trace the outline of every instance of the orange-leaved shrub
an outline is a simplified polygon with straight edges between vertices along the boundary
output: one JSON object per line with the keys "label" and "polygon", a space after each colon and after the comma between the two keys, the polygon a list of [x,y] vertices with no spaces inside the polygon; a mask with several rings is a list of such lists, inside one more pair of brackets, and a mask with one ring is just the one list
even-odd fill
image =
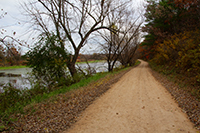
{"label": "orange-leaved shrub", "polygon": [[170,38],[170,39],[163,41],[163,43],[158,44],[157,48],[156,49],[156,54],[152,60],[154,62],[157,64],[164,65],[172,66],[178,70],[178,72],[183,73],[189,75],[191,80],[193,83],[194,84],[200,84],[200,30],[198,29],[194,30],[196,31],[186,31],[182,33],[172,35]]}

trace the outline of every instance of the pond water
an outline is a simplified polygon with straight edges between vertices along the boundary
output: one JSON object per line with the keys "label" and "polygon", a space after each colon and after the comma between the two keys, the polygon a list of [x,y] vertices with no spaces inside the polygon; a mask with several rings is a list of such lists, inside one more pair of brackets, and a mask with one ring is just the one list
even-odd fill
{"label": "pond water", "polygon": [[[0,70],[0,90],[1,90],[3,85],[9,83],[13,84],[16,88],[20,89],[29,88],[31,87],[30,84],[29,80],[27,79],[28,75],[27,73],[31,72],[32,69],[30,68],[20,68],[18,69],[14,69]],[[90,67],[98,73],[99,72],[106,72],[107,70],[107,66],[108,68],[107,62],[103,61],[105,62],[89,63]],[[76,67],[80,67],[82,70],[86,70],[88,67],[89,66],[85,63],[77,64]],[[116,66],[118,66],[121,64],[118,62],[117,61]]]}
{"label": "pond water", "polygon": [[18,69],[14,69],[0,70],[0,75],[1,73],[0,80],[0,89],[1,89],[3,85],[9,83],[13,84],[16,88],[30,88],[30,84],[26,78],[27,77],[27,73],[30,72],[31,72],[32,69],[30,68],[20,68]]}

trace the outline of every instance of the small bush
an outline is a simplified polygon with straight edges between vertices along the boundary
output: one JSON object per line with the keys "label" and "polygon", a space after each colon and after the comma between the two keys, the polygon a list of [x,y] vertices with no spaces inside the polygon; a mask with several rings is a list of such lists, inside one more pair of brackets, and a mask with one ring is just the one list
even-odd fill
{"label": "small bush", "polygon": [[6,110],[6,109],[11,107],[14,106],[14,105],[17,101],[22,100],[22,92],[18,89],[14,88],[11,84],[9,84],[5,86],[4,85],[3,90],[5,92],[1,93],[0,94],[0,111],[2,112]]}
{"label": "small bush", "polygon": [[67,60],[71,59],[70,58],[70,55],[65,48],[64,45],[63,41],[58,39],[58,37],[52,33],[50,37],[45,36],[44,38],[42,35],[40,40],[36,45],[36,47],[32,50],[29,51],[26,55],[28,63],[27,64],[31,67],[33,68],[33,73],[34,77],[38,80],[38,84],[41,86],[43,84],[49,88],[58,84],[60,85],[62,83],[66,85],[70,84],[71,83],[61,82],[60,79],[68,81],[69,76],[67,76]]}

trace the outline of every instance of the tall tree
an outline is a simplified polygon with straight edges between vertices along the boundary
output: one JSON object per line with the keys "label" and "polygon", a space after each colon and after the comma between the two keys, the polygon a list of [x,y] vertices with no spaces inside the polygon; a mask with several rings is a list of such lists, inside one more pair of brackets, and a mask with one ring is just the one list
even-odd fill
{"label": "tall tree", "polygon": [[186,24],[186,20],[187,20],[184,15],[185,13],[185,16],[188,9],[189,8],[180,8],[177,4],[176,0],[162,0],[158,1],[152,0],[147,0],[147,2],[146,11],[144,15],[146,18],[146,25],[143,27],[143,31],[147,33],[147,35],[145,35],[145,39],[142,45],[148,45],[150,51],[151,50],[156,48],[157,44],[161,43],[167,38],[176,33],[181,33],[179,32],[185,31],[189,24]]}
{"label": "tall tree", "polygon": [[73,52],[71,56],[71,59],[67,60],[67,66],[69,69],[72,76],[73,76],[77,73],[75,67],[75,63],[78,57],[81,48],[86,45],[89,37],[93,32],[103,29],[112,30],[105,22],[109,14],[121,9],[131,1],[125,0],[127,1],[119,0],[80,0],[44,0],[46,1],[39,0],[35,0],[29,3],[25,3],[23,7],[28,15],[31,19],[33,26],[38,28],[38,31],[48,36],[52,32],[54,32],[61,42],[60,46],[63,50],[66,45],[72,48]]}

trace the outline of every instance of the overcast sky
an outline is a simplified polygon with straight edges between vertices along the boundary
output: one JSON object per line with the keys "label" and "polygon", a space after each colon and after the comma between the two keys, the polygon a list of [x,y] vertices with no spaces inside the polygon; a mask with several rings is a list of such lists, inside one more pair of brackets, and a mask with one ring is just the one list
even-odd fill
{"label": "overcast sky", "polygon": [[[0,10],[1,8],[0,13],[1,15],[5,13],[5,12],[7,13],[4,17],[0,19],[0,29],[2,32],[2,28],[3,29],[7,31],[5,34],[10,35],[15,31],[16,32],[20,32],[15,35],[18,35],[18,37],[21,31],[23,26],[21,24],[21,20],[22,22],[23,18],[20,11],[20,5],[19,3],[23,1],[21,0],[0,0]],[[1,36],[2,38],[2,33]]]}
{"label": "overcast sky", "polygon": [[[5,17],[1,17],[0,22],[0,38],[2,38],[6,35],[13,36],[14,31],[16,33],[14,37],[17,39],[24,40],[26,41],[29,40],[28,42],[30,42],[30,38],[31,38],[29,34],[28,35],[28,31],[32,30],[34,29],[28,29],[28,25],[25,22],[27,21],[25,17],[22,14],[23,11],[20,5],[20,3],[23,3],[23,1],[28,1],[26,0],[0,0],[0,15],[7,13],[7,14],[3,16]],[[141,6],[141,3],[145,0],[133,0],[133,7]],[[28,50],[24,48],[23,51],[24,52],[26,52]],[[85,48],[84,51],[87,51],[88,49],[89,48]]]}

